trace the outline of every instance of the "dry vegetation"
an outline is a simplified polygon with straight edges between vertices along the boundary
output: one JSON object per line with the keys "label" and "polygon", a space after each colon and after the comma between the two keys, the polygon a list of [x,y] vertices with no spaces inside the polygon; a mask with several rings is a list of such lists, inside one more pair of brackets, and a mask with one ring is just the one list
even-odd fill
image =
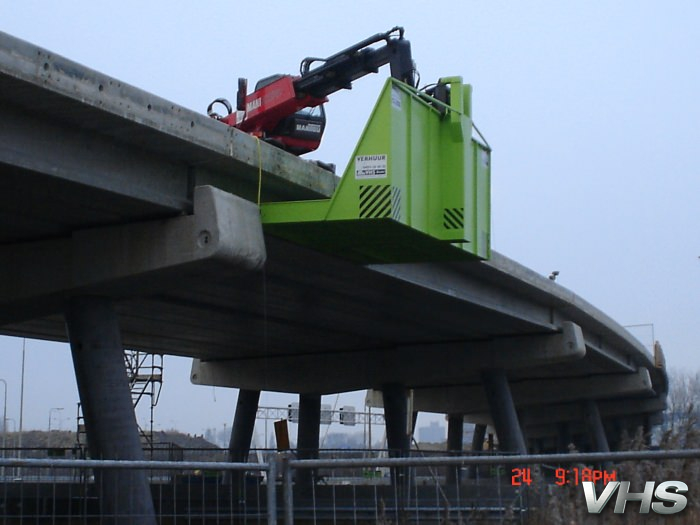
{"label": "dry vegetation", "polygon": [[[54,457],[74,458],[78,459],[86,457],[87,451],[85,436],[81,436],[82,444],[78,440],[75,432],[59,430],[46,431],[36,430],[29,430],[22,433],[21,445],[23,450],[23,458],[46,458],[49,453]],[[212,460],[220,460],[224,458],[217,447],[200,436],[185,434],[175,430],[154,432],[152,441],[156,450],[169,452],[174,449],[182,452],[179,456],[187,456],[187,459],[207,461]],[[4,439],[8,449],[7,456],[12,457],[17,452],[12,449],[20,445],[19,432],[8,432]],[[148,443],[144,439],[144,446],[147,459],[150,451]],[[172,459],[167,457],[159,457],[153,459]],[[183,457],[174,458],[182,461]]]}
{"label": "dry vegetation", "polygon": [[[615,466],[618,472],[618,480],[631,481],[630,490],[639,492],[643,490],[646,481],[660,482],[670,480],[684,481],[689,486],[687,507],[679,513],[671,515],[639,514],[639,503],[629,502],[625,514],[613,514],[614,501],[610,502],[600,515],[589,515],[581,486],[561,487],[554,485],[539,488],[546,493],[538,493],[536,488],[531,495],[531,501],[542,501],[542,505],[531,514],[528,523],[542,525],[637,524],[662,524],[695,525],[700,523],[700,460],[677,460],[649,461],[645,460],[625,462]],[[659,441],[659,448],[665,450],[700,449],[700,373],[693,375],[678,372],[671,374],[671,389],[668,400],[667,422]],[[636,435],[627,438],[625,449],[634,450],[643,450],[647,448],[648,436],[644,436],[640,430]]]}

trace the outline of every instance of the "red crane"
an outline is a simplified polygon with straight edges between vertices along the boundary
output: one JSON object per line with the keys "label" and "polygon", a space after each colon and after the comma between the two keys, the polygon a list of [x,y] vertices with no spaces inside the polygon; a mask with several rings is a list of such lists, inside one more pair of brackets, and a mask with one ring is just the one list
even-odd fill
{"label": "red crane", "polygon": [[[403,38],[404,30],[400,26],[372,36],[327,58],[305,58],[301,63],[299,76],[278,74],[260,80],[251,94],[247,94],[247,79],[239,78],[236,112],[227,99],[217,98],[207,108],[208,115],[221,121],[297,155],[302,155],[318,148],[326,125],[325,112],[322,105],[328,101],[328,95],[342,89],[350,89],[353,81],[370,73],[375,73],[382,65],[390,64],[391,76],[416,88],[416,76],[409,41]],[[227,115],[219,115],[213,109],[216,104],[222,104],[227,110]]]}

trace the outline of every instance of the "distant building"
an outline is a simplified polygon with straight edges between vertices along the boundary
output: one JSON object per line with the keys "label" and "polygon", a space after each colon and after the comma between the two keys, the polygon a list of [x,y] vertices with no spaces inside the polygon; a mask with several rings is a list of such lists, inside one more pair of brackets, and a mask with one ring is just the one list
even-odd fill
{"label": "distant building", "polygon": [[329,433],[323,440],[322,448],[331,449],[360,449],[364,447],[363,438],[363,434],[351,433]]}
{"label": "distant building", "polygon": [[424,443],[442,443],[446,440],[445,427],[434,421],[426,427],[422,427],[418,428],[418,441]]}
{"label": "distant building", "polygon": [[466,447],[470,447],[472,443],[474,434],[474,425],[466,422],[463,426],[463,443]]}

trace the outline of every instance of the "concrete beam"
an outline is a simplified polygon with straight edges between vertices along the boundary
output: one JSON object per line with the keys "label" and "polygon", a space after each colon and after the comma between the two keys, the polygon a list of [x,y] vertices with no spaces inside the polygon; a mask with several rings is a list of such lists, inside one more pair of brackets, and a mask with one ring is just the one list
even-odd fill
{"label": "concrete beam", "polygon": [[[529,380],[514,382],[510,385],[515,403],[518,408],[536,405],[549,404],[554,400],[561,402],[570,402],[591,399],[601,400],[608,398],[653,396],[654,394],[648,369],[640,369],[634,374],[613,374],[594,376]],[[481,385],[446,387],[438,389],[426,389],[418,388],[414,390],[414,405],[416,410],[443,413],[457,412],[467,414],[476,414],[488,412],[487,398]]]}
{"label": "concrete beam", "polygon": [[[565,452],[569,443],[574,442],[577,447],[596,448],[591,436],[592,422],[584,409],[586,402],[576,401],[575,402],[551,404],[523,408],[519,411],[520,421],[529,438],[549,438],[552,450],[556,449]],[[601,420],[603,421],[609,448],[613,449],[618,448],[623,431],[633,436],[637,428],[651,421],[655,424],[661,424],[663,419],[664,400],[656,398],[633,399],[603,400],[595,401]]]}
{"label": "concrete beam", "polygon": [[[410,387],[456,384],[477,380],[476,371],[484,367],[512,370],[551,365],[583,359],[587,353],[580,327],[570,322],[563,322],[560,332],[544,335],[501,338],[486,342],[473,342],[415,345],[355,352],[341,352],[296,356],[268,356],[264,358],[226,361],[219,360],[210,362],[195,360],[192,372],[193,382],[199,384],[245,388],[252,388],[256,385],[265,390],[303,392],[312,390],[327,393],[373,388],[380,388],[382,384],[400,381]],[[295,382],[288,372],[292,368],[298,371],[305,370],[309,373],[297,373]],[[306,380],[308,374],[313,374],[316,379],[312,384]]]}
{"label": "concrete beam", "polygon": [[[527,320],[528,324],[539,327],[539,332],[555,331],[558,327],[553,321],[552,310],[548,302],[533,303],[527,300],[525,294],[512,294],[503,301],[494,294],[494,289],[499,289],[505,280],[514,281],[529,279],[531,271],[498,254],[491,252],[491,261],[473,265],[453,264],[449,265],[416,263],[412,264],[387,264],[367,265],[372,270],[394,278],[438,291],[461,301],[470,303],[481,309],[490,311],[494,317],[501,314]],[[506,271],[493,280],[489,270],[495,267],[495,262],[499,267],[502,263]],[[552,283],[547,278],[539,284]],[[430,271],[426,272],[427,267]]]}
{"label": "concrete beam", "polygon": [[115,297],[139,296],[169,289],[196,277],[200,273],[224,268],[228,271],[258,270],[262,267],[266,258],[265,245],[257,206],[238,197],[208,186],[196,188],[194,198],[194,214],[170,219],[77,231],[69,238],[0,246],[0,325],[60,311],[65,297],[72,295],[99,295]]}
{"label": "concrete beam", "polygon": [[[558,403],[527,407],[521,409],[521,420],[524,425],[528,426],[544,425],[554,421],[571,422],[583,420],[583,408],[579,399],[568,403]],[[603,419],[614,418],[621,418],[628,415],[645,414],[655,414],[663,412],[666,406],[664,400],[652,398],[646,399],[597,400],[600,415]]]}
{"label": "concrete beam", "polygon": [[582,419],[570,420],[560,420],[540,421],[536,424],[524,424],[529,439],[548,443],[547,449],[566,453],[571,445],[580,450],[604,452],[612,449],[619,448],[621,435],[625,432],[632,437],[639,426],[643,426],[648,417],[643,414],[639,414],[612,419],[606,419],[602,418],[595,401],[588,401],[580,404],[577,413]]}
{"label": "concrete beam", "polygon": [[174,203],[187,205],[190,197],[187,191],[191,171],[203,173],[195,175],[195,184],[211,184],[254,200],[257,190],[259,168],[263,171],[263,200],[274,198],[288,200],[331,196],[338,178],[313,163],[287,153],[208,117],[203,111],[193,111],[0,31],[0,113],[4,125],[0,130],[0,162],[30,170],[58,180],[64,179],[91,185],[104,185],[116,196],[132,194],[140,199],[146,194],[149,200],[162,200],[167,207]]}

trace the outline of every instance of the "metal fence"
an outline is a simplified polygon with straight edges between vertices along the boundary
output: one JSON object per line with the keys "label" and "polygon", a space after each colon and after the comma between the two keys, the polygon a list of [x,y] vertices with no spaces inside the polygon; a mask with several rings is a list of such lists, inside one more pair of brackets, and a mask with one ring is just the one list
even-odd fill
{"label": "metal fence", "polygon": [[7,459],[0,462],[0,512],[0,524],[48,523],[65,524],[142,523],[142,517],[127,508],[120,509],[114,514],[108,514],[103,511],[107,499],[117,500],[117,494],[106,494],[101,483],[105,473],[118,471],[127,476],[147,472],[158,523],[275,523],[277,514],[276,501],[276,483],[268,483],[267,479],[275,479],[277,462],[258,463],[175,462],[169,461],[127,461],[52,459]]}
{"label": "metal fence", "polygon": [[116,515],[106,515],[101,510],[104,500],[113,496],[102,491],[99,473],[108,471],[133,472],[144,471],[148,473],[158,524],[275,523],[279,520],[288,525],[295,523],[527,523],[534,509],[550,507],[555,487],[567,490],[584,480],[603,481],[617,475],[619,466],[633,460],[637,464],[666,464],[664,472],[688,472],[687,465],[699,468],[700,450],[680,450],[582,454],[510,456],[454,456],[444,457],[296,459],[292,453],[271,453],[258,463],[163,461],[108,461],[65,459],[0,459],[0,524],[63,523],[101,524],[106,523],[141,523],[140,518],[123,509]]}

